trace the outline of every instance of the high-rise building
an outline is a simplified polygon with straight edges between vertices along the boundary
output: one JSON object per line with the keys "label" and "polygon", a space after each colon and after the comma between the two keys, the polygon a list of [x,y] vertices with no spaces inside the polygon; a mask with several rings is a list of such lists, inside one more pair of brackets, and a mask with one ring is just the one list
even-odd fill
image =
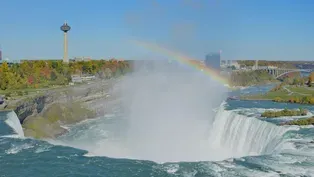
{"label": "high-rise building", "polygon": [[214,52],[207,54],[205,60],[205,65],[211,68],[218,70],[220,70],[220,63],[221,61],[220,52]]}
{"label": "high-rise building", "polygon": [[0,47],[0,61],[2,61],[2,49]]}
{"label": "high-rise building", "polygon": [[232,61],[230,60],[228,60],[228,67],[231,67],[232,65]]}

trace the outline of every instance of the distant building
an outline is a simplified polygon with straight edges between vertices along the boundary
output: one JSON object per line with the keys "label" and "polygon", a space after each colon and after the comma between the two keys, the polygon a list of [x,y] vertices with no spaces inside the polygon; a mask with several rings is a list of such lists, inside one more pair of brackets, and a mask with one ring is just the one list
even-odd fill
{"label": "distant building", "polygon": [[3,59],[3,57],[1,61],[0,59],[0,65],[1,65],[5,62],[10,66],[14,64],[18,64],[19,62],[19,60],[11,60],[7,58]]}
{"label": "distant building", "polygon": [[88,81],[96,79],[97,78],[93,75],[89,76],[73,75],[71,77],[72,83],[82,83],[84,81]]}
{"label": "distant building", "polygon": [[220,68],[223,69],[230,68],[232,65],[232,61],[230,60],[220,60]]}
{"label": "distant building", "polygon": [[237,61],[231,61],[230,59],[231,64],[230,65],[234,67],[234,68],[238,70],[239,68],[240,70],[240,66]]}
{"label": "distant building", "polygon": [[80,78],[84,81],[88,81],[93,80],[96,78],[93,74],[92,76],[84,76]]}
{"label": "distant building", "polygon": [[277,69],[279,67],[275,66],[269,65],[266,67],[269,69]]}
{"label": "distant building", "polygon": [[232,66],[233,62],[232,60],[228,60],[228,66]]}
{"label": "distant building", "polygon": [[72,59],[69,60],[75,62],[82,61],[90,61],[91,59],[91,57],[75,57]]}
{"label": "distant building", "polygon": [[2,59],[2,49],[0,47],[0,62]]}
{"label": "distant building", "polygon": [[229,61],[225,60],[221,60],[220,65],[222,66],[223,65],[227,65],[227,62]]}
{"label": "distant building", "polygon": [[29,62],[44,61],[46,62],[51,61],[59,61],[62,59],[22,59],[18,62],[22,63],[25,62]]}
{"label": "distant building", "polygon": [[81,79],[80,75],[72,75],[71,78],[72,82],[75,83],[82,83],[82,77]]}
{"label": "distant building", "polygon": [[212,53],[208,53],[210,54],[206,55],[205,61],[205,65],[208,67],[218,70],[220,70],[220,63],[221,59],[220,54],[219,52],[214,52]]}

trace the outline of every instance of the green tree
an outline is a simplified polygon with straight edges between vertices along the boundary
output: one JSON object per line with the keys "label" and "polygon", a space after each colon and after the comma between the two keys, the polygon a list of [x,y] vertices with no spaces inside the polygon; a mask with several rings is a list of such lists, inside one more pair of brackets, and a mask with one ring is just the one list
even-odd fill
{"label": "green tree", "polygon": [[53,61],[52,64],[52,68],[54,69],[59,73],[63,73],[63,64],[61,60],[57,61]]}
{"label": "green tree", "polygon": [[55,81],[57,79],[57,75],[55,71],[53,71],[50,73],[50,77],[51,81]]}
{"label": "green tree", "polygon": [[301,102],[305,104],[311,103],[310,102],[312,97],[310,96],[305,96],[304,98],[303,96]]}
{"label": "green tree", "polygon": [[10,80],[9,72],[9,68],[7,62],[3,62],[1,66],[0,84],[0,88],[3,90],[6,90],[8,88]]}
{"label": "green tree", "polygon": [[91,74],[93,69],[93,66],[91,61],[86,61],[88,62],[84,62],[83,65],[83,72],[86,73]]}
{"label": "green tree", "polygon": [[314,82],[314,72],[312,72],[309,77],[308,80],[308,86],[311,87],[313,82]]}
{"label": "green tree", "polygon": [[293,83],[291,84],[295,85],[299,85],[299,79],[298,78],[294,78],[293,81]]}
{"label": "green tree", "polygon": [[20,66],[20,70],[19,74],[23,77],[26,78],[31,75],[32,71],[32,69],[29,63],[30,62],[25,62],[25,61],[21,63]]}
{"label": "green tree", "polygon": [[3,62],[1,66],[1,71],[5,73],[5,72],[9,72],[9,67],[7,63],[8,62]]}

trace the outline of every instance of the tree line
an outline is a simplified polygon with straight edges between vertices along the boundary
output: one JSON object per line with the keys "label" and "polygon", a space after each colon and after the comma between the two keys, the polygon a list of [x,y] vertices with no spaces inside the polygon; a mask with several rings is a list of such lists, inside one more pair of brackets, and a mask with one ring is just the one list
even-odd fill
{"label": "tree line", "polygon": [[267,71],[259,70],[255,70],[257,71],[253,71],[241,72],[242,71],[232,72],[232,73],[229,79],[230,79],[230,84],[234,86],[247,86],[259,84],[263,84],[275,81],[275,80]]}
{"label": "tree line", "polygon": [[[295,87],[299,87],[303,86],[308,87],[313,87],[314,77],[314,72],[313,72],[308,76],[310,77],[302,77],[288,78],[290,77],[285,78],[283,82],[280,84],[271,89],[271,92],[281,91],[283,90],[285,85],[290,85]],[[314,104],[314,95],[308,95],[306,96],[294,96],[287,98],[281,98],[280,96],[276,97],[275,97],[273,101],[278,102],[286,102],[304,104]]]}
{"label": "tree line", "polygon": [[131,69],[130,61],[118,60],[112,59],[110,60],[98,60],[80,61],[65,63],[61,60],[52,61],[52,60],[23,61],[17,64],[17,63],[9,65],[7,62],[3,62],[0,68],[0,90],[18,89],[31,88],[43,88],[48,87],[52,85],[67,85],[71,80],[71,75],[96,75],[97,77],[105,79],[106,78],[117,77],[126,73],[130,71]]}
{"label": "tree line", "polygon": [[313,87],[314,85],[314,72],[313,72],[307,77],[303,77],[299,74],[301,73],[294,73],[297,75],[292,75],[292,72],[291,74],[287,76],[282,79],[282,83],[273,88],[272,91],[274,91],[281,90],[284,85],[300,86],[304,86]]}
{"label": "tree line", "polygon": [[286,122],[284,123],[281,124],[283,125],[296,125],[300,126],[309,125],[314,125],[314,117],[309,117],[311,118],[299,119],[295,120]]}
{"label": "tree line", "polygon": [[[287,61],[272,61],[262,60],[258,60],[258,65],[261,66],[275,66],[281,68],[296,68],[295,65],[295,63]],[[238,64],[243,67],[246,67],[244,66],[250,67],[254,66],[256,61],[254,60],[237,60]]]}
{"label": "tree line", "polygon": [[278,111],[266,111],[261,114],[261,117],[272,118],[286,116],[306,116],[308,114],[308,110],[301,108],[298,109],[300,110],[290,110],[286,109]]}

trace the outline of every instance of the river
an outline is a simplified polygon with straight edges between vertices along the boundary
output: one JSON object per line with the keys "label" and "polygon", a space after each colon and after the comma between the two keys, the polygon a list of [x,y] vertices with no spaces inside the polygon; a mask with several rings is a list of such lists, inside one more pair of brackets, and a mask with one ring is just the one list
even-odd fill
{"label": "river", "polygon": [[[158,132],[158,135],[151,133],[133,133],[130,140],[123,134],[129,125],[124,122],[124,116],[119,108],[115,108],[111,113],[99,118],[82,122],[68,127],[69,133],[62,136],[55,140],[41,141],[23,137],[20,126],[17,121],[16,115],[12,113],[0,113],[0,176],[16,177],[25,176],[39,177],[44,176],[60,176],[75,177],[86,176],[131,177],[135,176],[144,177],[152,176],[157,177],[189,177],[228,176],[232,177],[239,176],[314,176],[314,144],[310,143],[314,136],[314,129],[310,126],[301,128],[294,126],[278,126],[279,122],[300,118],[296,117],[290,118],[286,117],[273,119],[267,119],[260,118],[260,114],[266,110],[298,108],[302,105],[282,103],[276,103],[269,101],[248,101],[230,100],[223,103],[215,109],[215,116],[210,123],[209,131],[200,138],[204,124],[193,124],[181,126],[177,128],[169,122],[165,123],[163,127],[171,126],[179,131],[170,132],[154,130],[154,124],[159,125],[158,121],[152,122],[150,127],[144,130],[148,132]],[[249,94],[269,91],[270,85],[258,86],[230,92],[229,95]],[[310,110],[309,116],[314,112],[314,108],[309,106],[302,106]],[[136,137],[140,137],[149,143],[138,142]],[[199,126],[195,129],[188,127]],[[152,141],[161,138],[163,140]],[[179,120],[175,121],[180,124]]]}

